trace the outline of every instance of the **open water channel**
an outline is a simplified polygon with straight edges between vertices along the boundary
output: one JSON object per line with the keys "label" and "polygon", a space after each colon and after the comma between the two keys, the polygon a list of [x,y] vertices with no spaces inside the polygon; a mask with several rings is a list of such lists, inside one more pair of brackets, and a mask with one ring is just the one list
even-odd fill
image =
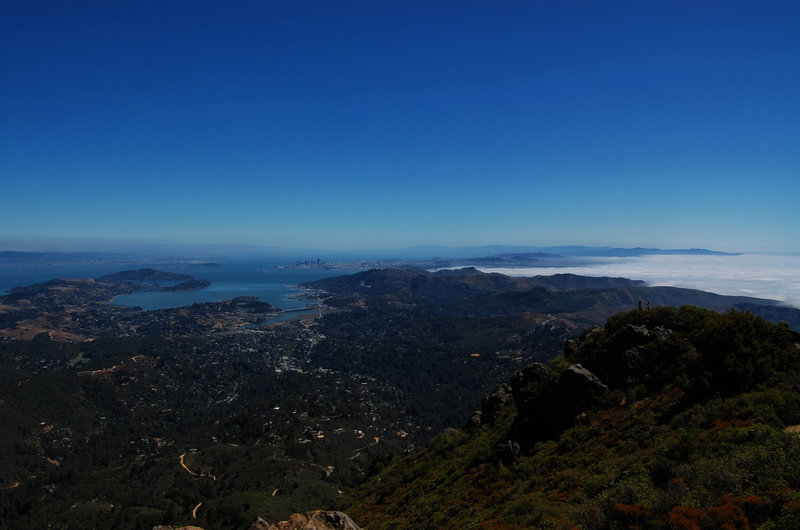
{"label": "open water channel", "polygon": [[[319,279],[346,274],[353,271],[317,269],[300,269],[286,268],[286,263],[242,262],[233,262],[210,266],[183,263],[177,264],[166,264],[162,263],[38,265],[0,267],[0,295],[6,294],[11,288],[44,282],[56,278],[94,278],[124,270],[152,268],[157,270],[191,275],[197,278],[211,281],[211,285],[205,289],[181,292],[139,292],[116,297],[112,302],[131,307],[138,306],[145,310],[171,308],[206,302],[214,302],[244,296],[253,296],[283,310],[306,307],[310,301],[295,298],[301,291],[297,286],[302,283]],[[284,313],[284,319],[299,316],[301,312]]]}

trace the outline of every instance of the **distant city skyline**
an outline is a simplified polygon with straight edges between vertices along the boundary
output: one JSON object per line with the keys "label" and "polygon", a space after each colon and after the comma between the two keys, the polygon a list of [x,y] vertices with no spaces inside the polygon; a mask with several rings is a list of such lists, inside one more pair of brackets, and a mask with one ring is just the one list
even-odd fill
{"label": "distant city skyline", "polygon": [[800,238],[800,4],[793,2],[365,2],[215,2],[201,1],[42,2],[7,1],[0,4],[0,250],[67,250],[145,244],[239,244],[343,250],[416,246],[571,245],[713,249],[738,252],[799,252]]}

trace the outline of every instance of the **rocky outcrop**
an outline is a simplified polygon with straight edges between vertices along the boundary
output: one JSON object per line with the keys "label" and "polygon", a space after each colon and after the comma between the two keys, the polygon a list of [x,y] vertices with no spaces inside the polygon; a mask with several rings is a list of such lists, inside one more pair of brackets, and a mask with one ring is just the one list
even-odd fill
{"label": "rocky outcrop", "polygon": [[470,417],[464,425],[463,428],[466,431],[472,431],[478,428],[482,425],[482,411],[475,411]]}
{"label": "rocky outcrop", "polygon": [[[663,384],[663,376],[675,362],[675,353],[683,351],[673,331],[665,327],[628,323],[617,327],[595,328],[584,333],[580,341],[571,341],[565,346],[564,358],[575,363],[558,375],[546,365],[535,364],[517,372],[512,376],[510,384],[517,415],[510,434],[510,442],[517,442],[523,452],[529,451],[536,442],[556,438],[566,429],[573,425],[583,412],[594,406],[607,390],[609,385],[617,389],[642,384],[656,388]],[[512,446],[505,444],[501,453],[507,457],[513,455]]]}
{"label": "rocky outcrop", "polygon": [[503,408],[513,404],[513,399],[510,386],[506,384],[502,384],[492,392],[483,398],[480,419],[481,424],[493,424],[499,416]]}
{"label": "rocky outcrop", "polygon": [[608,388],[601,380],[588,370],[578,364],[571,366],[563,373],[554,387],[553,396],[561,404],[561,408],[576,415],[586,409],[595,404]]}
{"label": "rocky outcrop", "polygon": [[502,414],[503,410],[514,405],[514,398],[512,394],[512,388],[507,384],[500,384],[495,390],[488,394],[482,399],[481,406],[481,410],[474,412],[463,426],[464,430],[471,431],[476,429],[483,425],[493,425]]}
{"label": "rocky outcrop", "polygon": [[629,349],[643,344],[648,341],[649,331],[646,327],[642,325],[627,324],[611,336],[610,342],[614,349],[621,350]]}
{"label": "rocky outcrop", "polygon": [[[621,372],[627,374],[624,381],[625,385],[634,385],[640,383],[645,383],[652,379],[654,364],[659,361],[660,354],[670,337],[673,331],[660,326],[650,329],[643,326],[627,325],[612,337],[611,344],[614,351],[621,351],[619,357]],[[668,346],[669,351],[673,349]]]}
{"label": "rocky outcrop", "polygon": [[565,358],[581,363],[590,369],[612,387],[630,387],[642,384],[654,390],[663,382],[670,379],[669,372],[677,357],[687,348],[680,343],[672,330],[662,326],[650,326],[628,323],[615,330],[599,330],[587,333],[582,342],[568,344],[565,350]]}
{"label": "rocky outcrop", "polygon": [[533,413],[540,405],[540,397],[551,389],[555,381],[555,377],[551,369],[545,365],[536,363],[514,373],[511,378],[510,381],[514,402],[519,414],[528,415]]}
{"label": "rocky outcrop", "polygon": [[[608,389],[606,385],[590,371],[578,364],[571,366],[558,377],[547,366],[536,364],[515,373],[511,380],[511,386],[517,411],[517,416],[511,431],[511,444],[517,443],[522,451],[528,451],[536,442],[557,437],[560,433],[574,423],[583,412],[595,404]],[[504,456],[515,456],[512,444],[507,446],[511,450],[503,449]]]}
{"label": "rocky outcrop", "polygon": [[159,525],[153,527],[153,530],[203,530],[200,526],[179,526]]}
{"label": "rocky outcrop", "polygon": [[507,465],[509,464],[519,457],[521,449],[519,443],[508,439],[507,441],[499,443],[495,448],[497,457]]}
{"label": "rocky outcrop", "polygon": [[309,512],[302,514],[294,514],[286,521],[282,521],[276,524],[271,524],[260,518],[250,525],[250,530],[362,530],[354,523],[351,518],[342,512],[317,510],[318,511]]}

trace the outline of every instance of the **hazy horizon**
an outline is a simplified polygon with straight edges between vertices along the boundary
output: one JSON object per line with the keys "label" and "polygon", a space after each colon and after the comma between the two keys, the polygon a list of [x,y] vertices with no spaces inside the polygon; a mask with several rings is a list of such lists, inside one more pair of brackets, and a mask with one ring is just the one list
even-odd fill
{"label": "hazy horizon", "polygon": [[789,2],[530,3],[398,2],[145,2],[5,2],[0,9],[0,176],[0,241],[73,250],[93,244],[229,244],[338,250],[400,248],[422,245],[468,246],[499,245],[701,248],[739,252],[800,252],[800,73],[796,59],[800,49],[800,4]]}
{"label": "hazy horizon", "polygon": [[351,247],[334,248],[329,247],[281,246],[252,243],[211,242],[191,243],[154,241],[82,240],[28,240],[0,239],[0,251],[40,253],[99,253],[122,254],[159,253],[163,258],[178,257],[188,252],[201,255],[205,252],[233,252],[228,256],[237,260],[236,252],[240,252],[239,257],[272,252],[283,254],[328,253],[335,255],[362,254],[379,257],[382,252],[409,258],[413,256],[404,252],[415,254],[422,252],[429,257],[436,257],[430,252],[444,251],[451,257],[489,256],[500,253],[531,252],[565,249],[572,249],[570,255],[582,255],[580,249],[594,250],[607,249],[632,250],[640,249],[670,252],[683,251],[707,251],[734,254],[753,254],[774,255],[800,254],[800,250],[770,251],[754,251],[750,249],[734,248],[726,249],[702,247],[665,247],[654,244],[631,246],[572,242],[547,244],[517,244],[483,243],[472,245],[414,244],[405,246]]}
{"label": "hazy horizon", "polygon": [[192,240],[145,238],[101,238],[43,237],[21,238],[13,237],[0,237],[0,251],[45,252],[122,252],[144,249],[150,250],[162,248],[167,250],[176,249],[227,248],[248,250],[259,249],[275,249],[285,251],[327,251],[339,253],[432,248],[456,249],[463,248],[475,249],[510,248],[528,248],[537,249],[567,247],[680,250],[700,249],[728,253],[790,254],[800,252],[800,246],[775,248],[756,245],[747,246],[739,244],[717,245],[661,244],[656,241],[643,240],[634,244],[612,239],[593,240],[572,239],[536,240],[524,241],[482,240],[459,243],[421,241],[399,242],[393,245],[389,244],[360,245],[356,236],[348,242],[335,245],[307,245],[302,242],[281,244],[251,240],[224,239]]}
{"label": "hazy horizon", "polygon": [[[644,281],[651,286],[669,286],[696,289],[720,294],[772,299],[800,310],[800,253],[774,254],[743,253],[739,254],[681,254],[629,255],[565,254],[556,260],[544,258],[529,266],[492,266],[483,260],[489,253],[485,247],[450,249],[438,248],[432,249],[377,251],[328,252],[315,250],[276,252],[274,248],[269,254],[254,252],[229,253],[224,257],[212,254],[160,254],[161,259],[147,260],[145,256],[155,258],[157,254],[141,253],[134,259],[66,262],[6,264],[0,267],[0,291],[32,282],[46,281],[67,271],[71,278],[80,269],[86,277],[98,276],[92,266],[101,268],[105,273],[147,266],[170,270],[176,266],[182,271],[191,270],[205,279],[209,270],[190,269],[193,265],[207,260],[219,260],[225,265],[248,263],[274,264],[278,263],[289,264],[305,259],[342,260],[339,266],[353,266],[365,260],[398,259],[417,266],[424,266],[422,262],[414,263],[414,259],[431,260],[434,249],[439,258],[479,258],[447,268],[471,266],[485,272],[527,277],[569,273],[586,276],[600,276],[621,277]],[[361,268],[330,271],[339,274],[351,274]],[[494,248],[501,252],[510,249],[498,246]],[[38,271],[32,277],[29,269]],[[16,268],[27,273],[14,272]]]}

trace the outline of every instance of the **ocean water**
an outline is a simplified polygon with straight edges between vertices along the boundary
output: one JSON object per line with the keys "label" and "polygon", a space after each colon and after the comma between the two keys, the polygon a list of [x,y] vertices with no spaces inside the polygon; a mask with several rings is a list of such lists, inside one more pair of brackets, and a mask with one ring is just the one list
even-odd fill
{"label": "ocean water", "polygon": [[242,262],[222,263],[218,266],[199,266],[191,264],[90,264],[11,266],[0,267],[0,294],[6,294],[11,288],[43,282],[56,278],[94,278],[124,270],[146,268],[191,275],[198,279],[211,280],[211,285],[205,289],[185,292],[139,292],[116,297],[112,302],[131,307],[138,306],[145,310],[179,307],[196,303],[221,301],[241,296],[253,296],[280,309],[293,309],[305,307],[310,303],[306,300],[299,300],[293,297],[301,292],[297,285],[306,282],[349,273],[341,270],[314,270],[281,268],[285,263]]}

